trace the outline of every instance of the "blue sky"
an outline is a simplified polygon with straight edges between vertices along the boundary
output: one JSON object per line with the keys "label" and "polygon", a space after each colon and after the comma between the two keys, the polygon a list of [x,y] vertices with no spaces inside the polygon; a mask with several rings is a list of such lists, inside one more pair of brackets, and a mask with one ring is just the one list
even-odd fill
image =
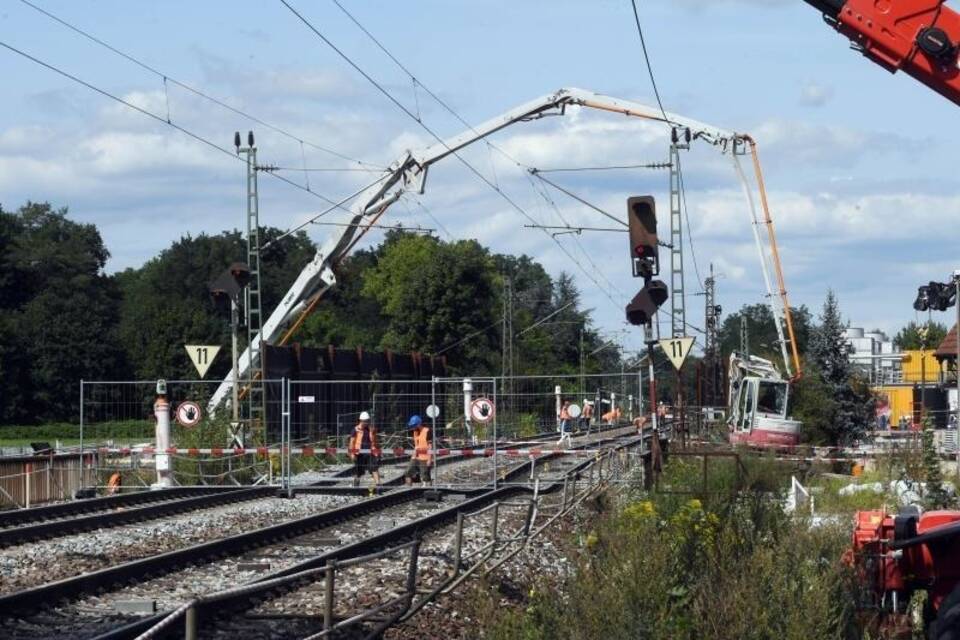
{"label": "blue sky", "polygon": [[[960,203],[954,167],[956,106],[903,75],[891,76],[858,55],[801,0],[666,0],[639,3],[652,61],[666,109],[729,129],[752,133],[760,147],[792,302],[819,309],[828,286],[837,291],[844,313],[855,324],[893,331],[915,317],[911,305],[918,283],[947,278],[958,260],[952,232]],[[0,49],[4,96],[0,117],[0,204],[11,209],[31,198],[69,206],[74,219],[98,224],[113,255],[110,271],[138,265],[181,236],[238,227],[243,223],[243,166],[209,148],[8,52]],[[278,2],[163,2],[34,0],[37,4],[174,77],[320,145],[378,164],[387,164],[402,151],[429,143],[429,136],[334,54]],[[628,1],[343,1],[344,5],[429,87],[473,123],[560,87],[574,86],[654,104]],[[420,203],[456,238],[475,237],[499,252],[529,252],[555,273],[564,268],[576,276],[601,328],[633,350],[641,345],[638,331],[623,331],[622,306],[635,290],[622,233],[558,237],[582,266],[574,265],[548,236],[522,227],[527,222],[456,162],[448,160],[432,169],[425,195],[394,207],[389,215],[407,225],[437,226]],[[177,88],[69,31],[17,0],[0,3],[0,39],[150,110],[228,147],[234,130],[255,129],[262,162],[284,166],[345,167],[344,161],[288,139]],[[701,274],[712,260],[720,274],[718,299],[727,311],[762,300],[763,288],[744,204],[728,160],[703,145],[683,155],[694,251]],[[667,130],[619,117],[582,111],[567,118],[517,125],[493,138],[526,165],[545,167],[639,163],[667,158]],[[355,61],[444,136],[464,128],[424,95],[328,0],[292,2]],[[464,155],[540,221],[603,225],[603,217],[552,191],[559,213],[534,190],[523,172],[481,144]],[[665,226],[668,182],[664,171],[557,174],[555,179],[611,211],[622,213],[627,195],[657,194]],[[288,228],[324,208],[323,201],[265,176],[261,181],[261,221]],[[310,173],[311,188],[333,198],[345,196],[371,177],[364,172]],[[702,327],[702,297],[689,297],[688,320]],[[687,292],[699,289],[689,253]],[[311,227],[311,236],[321,241],[330,227]],[[304,173],[291,172],[287,177],[303,184]]]}

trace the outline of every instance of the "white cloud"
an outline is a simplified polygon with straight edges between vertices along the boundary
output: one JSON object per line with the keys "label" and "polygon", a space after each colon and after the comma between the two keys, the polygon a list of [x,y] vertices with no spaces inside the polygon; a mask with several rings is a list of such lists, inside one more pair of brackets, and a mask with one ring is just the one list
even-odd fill
{"label": "white cloud", "polygon": [[[754,129],[765,163],[789,170],[768,172],[768,188],[788,285],[795,302],[818,308],[827,287],[833,286],[858,314],[876,318],[881,305],[912,295],[916,282],[946,275],[950,257],[935,251],[921,263],[898,271],[893,265],[906,260],[904,246],[925,246],[932,229],[941,228],[960,213],[960,192],[935,194],[905,187],[878,194],[855,178],[860,175],[852,165],[872,155],[911,156],[922,143],[891,134],[785,120],[769,120]],[[113,255],[111,269],[136,266],[185,233],[213,232],[242,225],[243,165],[121,105],[107,104],[92,116],[87,126],[73,130],[55,123],[23,124],[0,131],[0,186],[8,208],[27,198],[70,205],[75,218],[98,223]],[[595,307],[601,328],[621,328],[623,317],[621,297],[630,297],[640,285],[630,275],[623,233],[588,233],[557,237],[572,259],[544,232],[522,227],[530,222],[452,157],[432,167],[423,201],[456,238],[475,238],[499,252],[526,253],[541,261],[555,276],[561,269],[575,274],[587,307]],[[689,211],[701,274],[714,262],[725,309],[765,299],[746,206],[727,159],[712,147],[697,145],[684,155]],[[668,129],[656,124],[577,109],[567,117],[520,124],[493,137],[494,142],[523,163],[544,168],[638,163],[666,159]],[[409,149],[417,149],[434,142],[427,133],[390,112],[343,108],[348,99],[318,116],[297,99],[335,90],[336,76],[319,73],[307,77],[278,72],[265,80],[277,94],[253,110],[269,121],[281,122],[304,137],[354,156],[385,163]],[[539,223],[604,226],[616,224],[551,188],[542,185],[561,212],[531,190],[528,177],[508,159],[480,144],[465,149],[462,155]],[[229,147],[233,130],[255,129],[262,162],[298,167],[303,161],[299,144],[181,92],[170,94],[173,120]],[[659,171],[553,174],[552,179],[620,218],[627,195],[654,192],[661,204],[661,233],[667,228],[667,172]],[[311,196],[265,177],[261,178],[261,220],[266,224],[287,228],[328,206]],[[351,192],[371,174],[310,174],[311,188],[332,197]],[[162,91],[128,91],[123,97],[152,112],[165,115],[167,98]],[[800,190],[794,178],[794,170],[824,169],[845,179],[825,179],[813,191]],[[702,317],[691,259],[686,262],[689,319]],[[438,225],[412,205],[412,215],[399,205],[382,220],[393,225],[398,217],[432,227]],[[313,166],[345,166],[344,162],[306,146],[306,162]],[[334,228],[310,226],[311,237],[322,241]],[[292,171],[283,175],[302,183],[306,177]],[[251,83],[254,78],[236,77],[226,82]],[[610,291],[614,304],[592,279]]]}
{"label": "white cloud", "polygon": [[824,105],[832,99],[834,92],[832,87],[813,82],[807,82],[801,88],[799,101],[802,106],[813,107],[820,107]]}

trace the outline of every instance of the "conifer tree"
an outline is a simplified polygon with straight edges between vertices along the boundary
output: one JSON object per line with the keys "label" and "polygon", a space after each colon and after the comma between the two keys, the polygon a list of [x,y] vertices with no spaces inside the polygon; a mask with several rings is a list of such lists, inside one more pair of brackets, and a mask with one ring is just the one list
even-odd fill
{"label": "conifer tree", "polygon": [[844,334],[844,327],[836,295],[829,289],[820,318],[820,323],[813,332],[808,355],[814,362],[822,377],[825,392],[833,402],[832,411],[826,429],[832,440],[838,444],[848,444],[862,437],[866,430],[870,416],[871,398],[866,386],[860,383],[857,373],[850,365]]}

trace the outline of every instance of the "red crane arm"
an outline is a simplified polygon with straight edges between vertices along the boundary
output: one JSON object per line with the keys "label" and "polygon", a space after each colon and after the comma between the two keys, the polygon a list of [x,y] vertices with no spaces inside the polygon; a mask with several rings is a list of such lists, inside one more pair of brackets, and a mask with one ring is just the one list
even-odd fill
{"label": "red crane arm", "polygon": [[804,0],[823,13],[825,20],[851,41],[865,56],[892,73],[902,70],[955,103],[960,104],[960,69],[957,64],[960,41],[960,15],[945,5],[945,0]]}

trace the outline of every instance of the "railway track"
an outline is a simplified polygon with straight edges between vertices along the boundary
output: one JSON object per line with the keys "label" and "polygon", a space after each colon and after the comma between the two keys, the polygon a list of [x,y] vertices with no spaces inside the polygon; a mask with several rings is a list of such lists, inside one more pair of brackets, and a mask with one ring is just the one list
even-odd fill
{"label": "railway track", "polygon": [[[0,513],[0,548],[89,531],[158,519],[181,513],[266,497],[276,490],[270,487],[185,487],[141,492],[76,501],[43,507]],[[404,482],[402,469],[392,474],[393,468],[407,461],[410,456],[392,456],[382,463],[387,468],[382,486],[389,487],[401,486]],[[353,475],[352,467],[332,474],[332,479],[318,481],[311,486],[341,487],[342,479]],[[438,467],[464,462],[468,457],[461,455],[450,455],[437,459]],[[349,487],[346,495],[363,493]],[[515,446],[515,442],[504,442],[503,447]],[[545,433],[536,439],[551,437]]]}
{"label": "railway track", "polygon": [[[319,586],[326,581],[325,569],[333,562],[344,563],[345,568],[354,559],[406,543],[418,546],[414,553],[419,557],[429,554],[434,560],[450,554],[443,544],[420,544],[426,533],[451,527],[461,514],[486,509],[493,503],[530,495],[531,487],[509,484],[498,489],[485,492],[461,503],[425,516],[415,521],[347,545],[342,545],[271,575],[258,582],[230,591],[201,598],[167,615],[157,617],[150,637],[181,637],[183,625],[189,615],[196,623],[195,638],[312,638],[324,628],[323,608],[327,593]],[[367,578],[366,584],[358,587],[352,584],[348,598],[371,602],[378,590],[387,590],[386,597],[403,589],[402,585],[386,583],[381,577],[387,571],[381,567],[373,567],[365,571],[357,570],[349,577],[354,580]],[[558,493],[564,488],[560,478],[568,473],[574,475],[596,462],[588,458],[563,468],[554,467],[542,489],[542,493]],[[384,617],[354,637],[370,637],[399,619],[410,606],[408,601],[397,613],[383,607]],[[148,627],[146,622],[97,638],[129,638]],[[515,480],[527,475],[525,463],[507,474],[506,480]],[[339,612],[337,621],[347,620],[352,614],[348,608]],[[623,447],[639,443],[639,437],[616,443]],[[393,561],[407,562],[405,555],[401,553]],[[401,605],[400,599],[393,598],[393,605]],[[251,613],[238,615],[243,610]]]}
{"label": "railway track", "polygon": [[[434,503],[421,503],[432,506],[410,508],[410,504],[423,496],[423,489],[409,489],[390,493],[296,520],[144,558],[1,596],[0,609],[8,616],[0,620],[0,635],[11,638],[37,638],[63,636],[51,630],[70,628],[72,637],[133,637],[134,631],[157,619],[112,612],[94,600],[81,600],[85,595],[105,590],[115,592],[125,583],[146,584],[147,580],[179,571],[188,566],[212,567],[225,558],[239,559],[232,565],[245,564],[255,572],[242,579],[255,579],[258,571],[269,565],[271,578],[284,577],[319,558],[346,557],[376,545],[446,524],[460,506],[441,509]],[[446,492],[466,496],[464,506],[485,495],[492,501],[524,488],[512,485],[496,491]],[[379,526],[361,525],[361,531],[384,530],[372,536],[357,536],[355,531],[333,529],[338,524],[359,523],[370,516],[379,518]],[[503,476],[505,480],[523,479],[530,465],[525,461]],[[219,572],[234,584],[242,578],[223,561],[227,570]],[[64,600],[78,601],[71,607],[51,610],[43,607]],[[119,635],[110,630],[123,626],[132,619],[139,620]],[[554,454],[546,454],[535,461],[536,466],[553,461]],[[298,490],[310,494],[330,491],[326,488],[313,487]],[[163,593],[163,583],[154,583],[151,593]],[[408,512],[392,516],[388,510],[401,507]],[[272,549],[294,549],[292,553],[282,552],[279,559]],[[194,580],[188,569],[181,581],[190,583]],[[130,592],[131,597],[139,597],[148,592]],[[211,592],[224,585],[212,582]],[[274,570],[285,563],[294,568]],[[352,493],[347,489],[338,489],[342,493]],[[588,459],[578,465],[590,464]]]}
{"label": "railway track", "polygon": [[60,503],[52,505],[5,511],[0,512],[0,530],[36,523],[53,521],[80,515],[89,515],[101,512],[108,512],[116,509],[156,503],[171,500],[212,494],[235,490],[237,487],[177,487],[161,490],[146,490],[88,499]]}
{"label": "railway track", "polygon": [[[159,496],[167,499],[142,503],[134,503],[131,507],[115,506],[109,511],[98,510],[93,513],[85,513],[65,519],[46,520],[0,530],[0,548],[56,537],[76,534],[97,529],[116,527],[125,524],[148,521],[186,512],[266,497],[277,491],[271,487],[253,487],[232,490],[207,492],[201,495],[188,495],[184,497]],[[157,493],[177,492],[175,488],[156,492]]]}

